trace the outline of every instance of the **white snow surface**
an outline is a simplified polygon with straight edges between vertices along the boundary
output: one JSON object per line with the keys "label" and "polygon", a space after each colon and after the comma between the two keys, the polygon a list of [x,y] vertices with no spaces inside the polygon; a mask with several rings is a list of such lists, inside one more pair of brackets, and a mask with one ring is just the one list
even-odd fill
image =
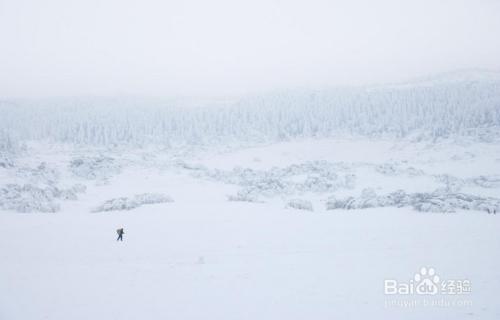
{"label": "white snow surface", "polygon": [[[28,183],[33,190],[74,190],[78,198],[71,200],[55,196],[50,199],[59,211],[22,213],[8,205],[0,212],[0,320],[159,319],[500,319],[497,290],[500,286],[500,215],[487,212],[486,208],[418,211],[411,206],[379,206],[388,195],[402,189],[405,194],[464,194],[487,199],[499,199],[500,145],[494,142],[460,141],[418,142],[401,139],[358,138],[307,138],[235,149],[213,148],[175,148],[107,149],[38,142],[26,143],[25,150],[9,157],[8,165],[0,167],[0,187],[16,185],[12,190],[25,190]],[[390,301],[405,298],[384,295],[384,279],[409,281],[422,266],[434,268],[442,279],[469,279],[472,289],[469,295],[433,297],[455,305],[433,306],[393,306]],[[149,204],[116,211],[93,212],[95,208],[112,199],[137,200],[134,194]],[[328,211],[329,201],[351,197],[366,205]],[[116,242],[116,228],[125,229],[124,242]],[[157,200],[166,194],[176,202],[150,201],[150,194]],[[74,171],[74,159],[85,159],[78,162],[83,170]],[[314,211],[291,209],[289,203],[301,209],[311,207]],[[90,168],[97,168],[98,175],[93,175]],[[460,306],[461,299],[472,302]]]}

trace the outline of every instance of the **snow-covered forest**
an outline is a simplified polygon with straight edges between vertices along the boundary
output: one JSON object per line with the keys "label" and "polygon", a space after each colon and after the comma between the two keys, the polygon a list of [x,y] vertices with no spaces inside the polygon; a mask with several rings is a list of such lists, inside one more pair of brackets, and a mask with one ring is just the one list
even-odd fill
{"label": "snow-covered forest", "polygon": [[276,142],[301,137],[316,137],[353,136],[411,138],[415,140],[435,140],[441,138],[465,136],[480,140],[498,139],[500,124],[500,75],[494,73],[462,78],[451,77],[435,81],[427,81],[391,86],[340,88],[310,91],[286,91],[250,96],[223,102],[199,102],[186,107],[178,100],[127,98],[68,98],[37,100],[17,100],[0,102],[0,149],[13,149],[16,142],[30,140],[41,140],[82,145],[99,145],[103,146],[122,145],[140,146],[151,143],[164,145],[179,144],[211,145],[233,143]]}

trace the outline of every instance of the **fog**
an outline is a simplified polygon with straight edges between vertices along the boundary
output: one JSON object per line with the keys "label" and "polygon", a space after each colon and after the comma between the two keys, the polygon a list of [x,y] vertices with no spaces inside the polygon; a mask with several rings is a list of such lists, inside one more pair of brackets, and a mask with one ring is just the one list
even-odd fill
{"label": "fog", "polygon": [[205,96],[226,96],[293,87],[317,87],[394,82],[429,74],[469,68],[500,69],[500,1],[482,0],[406,1],[402,0],[296,1],[266,0],[241,1],[229,0],[138,1],[126,0],[87,0],[83,1],[59,0],[0,0],[0,98],[88,95]]}

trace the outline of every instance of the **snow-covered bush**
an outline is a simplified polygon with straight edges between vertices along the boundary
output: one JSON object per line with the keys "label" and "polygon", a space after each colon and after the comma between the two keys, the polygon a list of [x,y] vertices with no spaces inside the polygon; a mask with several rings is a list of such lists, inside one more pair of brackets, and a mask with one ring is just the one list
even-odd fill
{"label": "snow-covered bush", "polygon": [[139,194],[134,196],[134,200],[138,202],[140,205],[147,204],[155,204],[160,203],[173,202],[173,199],[167,195],[155,193],[145,193],[143,194]]}
{"label": "snow-covered bush", "polygon": [[17,169],[17,176],[21,177],[25,179],[34,184],[38,184],[42,183],[43,184],[54,185],[58,181],[59,177],[59,172],[55,169],[50,167],[44,162],[43,162],[35,168],[24,167]]}
{"label": "snow-covered bush", "polygon": [[334,197],[330,197],[326,204],[327,210],[344,209],[359,209],[379,207],[404,207],[409,206],[419,211],[430,212],[453,212],[459,209],[485,211],[489,213],[498,212],[500,209],[500,199],[480,197],[475,195],[459,193],[445,193],[438,191],[427,193],[406,193],[402,189],[379,197],[372,189],[365,189],[360,197],[349,197],[338,199]]}
{"label": "snow-covered bush", "polygon": [[106,201],[101,205],[93,210],[95,212],[107,211],[122,210],[129,210],[138,207],[139,205],[134,199],[130,199],[125,197],[120,197],[122,198],[114,198]]}
{"label": "snow-covered bush", "polygon": [[500,175],[495,175],[491,176],[481,176],[474,178],[470,179],[470,183],[471,182],[476,185],[485,188],[500,188]]}
{"label": "snow-covered bush", "polygon": [[168,196],[162,194],[152,193],[146,193],[142,194],[136,195],[130,198],[126,197],[114,198],[106,201],[93,210],[95,212],[110,211],[125,210],[129,210],[148,204],[153,204],[173,202],[172,198]]}
{"label": "snow-covered bush", "polygon": [[250,202],[254,203],[258,202],[262,202],[258,200],[256,196],[243,192],[245,191],[240,191],[235,195],[228,195],[227,197],[228,201],[233,201]]}
{"label": "snow-covered bush", "polygon": [[464,180],[450,175],[448,174],[444,174],[440,175],[435,175],[434,177],[437,182],[444,184],[444,187],[439,190],[444,193],[444,192],[449,193],[459,192],[466,183]]}
{"label": "snow-covered bush", "polygon": [[24,213],[31,212],[58,212],[60,207],[56,200],[77,200],[77,194],[85,191],[85,186],[79,185],[75,185],[68,189],[59,188],[51,185],[48,185],[44,187],[37,186],[30,184],[19,185],[17,184],[8,184],[0,188],[0,208],[7,210],[11,210]]}
{"label": "snow-covered bush", "polygon": [[86,192],[87,188],[85,185],[81,184],[76,184],[72,186],[71,189],[74,193],[82,193]]}
{"label": "snow-covered bush", "polygon": [[86,186],[85,186],[81,184],[76,184],[74,185],[68,189],[62,189],[55,187],[51,187],[50,189],[52,192],[54,197],[57,198],[65,200],[77,200],[78,198],[77,194],[86,192]]}
{"label": "snow-covered bush", "polygon": [[82,157],[74,159],[70,162],[69,168],[71,172],[77,176],[87,179],[105,179],[117,174],[121,172],[121,166],[114,158],[105,156],[98,156],[94,157]]}
{"label": "snow-covered bush", "polygon": [[54,202],[54,190],[46,188],[41,188],[28,184],[23,185],[23,186],[15,184],[8,184],[0,189],[0,204],[2,209],[15,211],[25,213],[36,211],[41,212],[55,212],[59,210],[59,205]]}
{"label": "snow-covered bush", "polygon": [[326,206],[327,210],[340,209],[357,209],[379,207],[388,205],[389,199],[382,198],[376,196],[375,192],[371,189],[368,188],[363,190],[361,196],[357,198],[351,196],[340,199],[338,199],[332,196],[327,201]]}
{"label": "snow-covered bush", "polygon": [[268,170],[259,170],[238,167],[228,171],[215,169],[211,170],[203,166],[189,165],[182,163],[181,167],[185,169],[189,169],[195,177],[208,179],[212,180],[240,186],[241,188],[237,197],[233,196],[232,199],[248,199],[240,201],[255,201],[260,197],[270,197],[282,195],[290,195],[310,192],[315,193],[333,192],[341,188],[351,189],[355,186],[356,176],[350,172],[350,167],[343,163],[335,163],[324,161],[310,161],[300,164],[295,164],[282,168],[274,167]]}
{"label": "snow-covered bush", "polygon": [[445,185],[443,188],[440,188],[440,192],[453,193],[459,192],[464,186],[469,186],[485,188],[500,188],[500,175],[485,176],[481,176],[473,177],[465,179],[459,178],[446,174],[440,175],[434,175],[435,180]]}
{"label": "snow-covered bush", "polygon": [[12,159],[5,153],[0,152],[0,168],[12,168],[14,165],[14,163]]}
{"label": "snow-covered bush", "polygon": [[285,208],[291,208],[300,210],[313,211],[313,206],[311,202],[307,200],[299,199],[290,199],[286,204]]}
{"label": "snow-covered bush", "polygon": [[399,175],[418,176],[424,175],[424,172],[422,170],[414,168],[415,167],[407,167],[403,166],[403,164],[399,162],[389,162],[391,163],[386,163],[376,166],[375,169],[378,172],[384,175],[393,176]]}

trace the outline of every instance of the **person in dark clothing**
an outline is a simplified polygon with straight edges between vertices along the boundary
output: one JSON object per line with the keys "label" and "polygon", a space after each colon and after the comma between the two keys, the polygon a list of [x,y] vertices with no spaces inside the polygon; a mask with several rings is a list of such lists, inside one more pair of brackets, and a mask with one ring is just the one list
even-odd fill
{"label": "person in dark clothing", "polygon": [[123,241],[123,239],[124,229],[122,228],[118,229],[117,228],[117,232],[118,236],[117,241]]}

